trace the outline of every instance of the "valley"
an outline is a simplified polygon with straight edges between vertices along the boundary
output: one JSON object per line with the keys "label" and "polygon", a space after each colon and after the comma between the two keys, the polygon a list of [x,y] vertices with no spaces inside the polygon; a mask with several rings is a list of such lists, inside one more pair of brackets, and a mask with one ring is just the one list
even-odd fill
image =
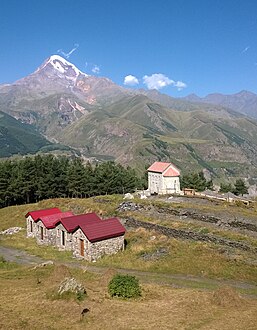
{"label": "valley", "polygon": [[[87,159],[94,158],[101,160],[112,159],[124,165],[130,165],[142,173],[147,165],[156,160],[172,161],[183,171],[197,171],[206,168],[217,182],[222,179],[232,179],[241,175],[254,185],[257,175],[256,169],[257,151],[257,124],[256,120],[226,107],[227,104],[215,104],[198,102],[194,99],[176,99],[155,90],[127,89],[117,85],[107,78],[87,75],[78,69],[71,63],[59,56],[55,55],[47,59],[34,73],[11,84],[0,86],[0,110],[12,116],[20,122],[31,125],[36,129],[39,134],[43,134],[47,139],[76,150],[80,154]],[[18,153],[15,148],[9,154]]]}

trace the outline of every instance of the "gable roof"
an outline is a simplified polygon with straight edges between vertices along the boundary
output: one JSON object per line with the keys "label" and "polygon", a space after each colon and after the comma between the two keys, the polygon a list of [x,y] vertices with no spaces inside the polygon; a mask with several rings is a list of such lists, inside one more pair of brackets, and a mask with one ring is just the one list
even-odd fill
{"label": "gable roof", "polygon": [[[86,236],[90,242],[95,242],[124,235],[126,231],[124,227],[117,218],[109,218],[111,219],[101,220],[103,221],[93,223],[89,225],[85,224],[81,224],[79,227],[83,232]],[[78,229],[77,227],[76,230]]]}
{"label": "gable roof", "polygon": [[165,170],[166,169],[171,165],[171,163],[163,162],[155,162],[146,170],[149,171],[163,173]]}
{"label": "gable roof", "polygon": [[179,170],[174,167],[175,168],[171,167],[169,168],[164,172],[163,176],[166,177],[175,177],[180,176],[180,174]]}
{"label": "gable roof", "polygon": [[59,213],[61,213],[61,210],[58,208],[48,208],[50,209],[45,209],[33,211],[28,212],[25,216],[27,218],[29,216],[31,216],[34,221],[43,216],[47,216]]}
{"label": "gable roof", "polygon": [[57,226],[60,222],[68,232],[72,232],[74,229],[83,224],[88,225],[95,223],[102,222],[101,218],[95,213],[88,213],[84,214],[72,216],[60,219],[61,220],[56,223]]}
{"label": "gable roof", "polygon": [[42,216],[35,221],[36,222],[40,220],[42,221],[44,225],[47,229],[51,229],[54,228],[58,221],[59,221],[63,218],[68,218],[66,217],[74,216],[74,214],[70,211],[66,211],[68,212],[63,212],[50,215],[44,216]]}
{"label": "gable roof", "polygon": [[179,170],[174,164],[165,162],[155,162],[146,170],[152,172],[162,173],[164,177],[169,177],[180,176],[180,172]]}

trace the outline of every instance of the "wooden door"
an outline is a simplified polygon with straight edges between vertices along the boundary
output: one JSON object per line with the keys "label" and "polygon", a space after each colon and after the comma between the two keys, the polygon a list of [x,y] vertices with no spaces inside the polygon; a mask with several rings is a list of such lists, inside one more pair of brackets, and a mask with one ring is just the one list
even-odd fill
{"label": "wooden door", "polygon": [[80,255],[84,257],[84,240],[80,239]]}

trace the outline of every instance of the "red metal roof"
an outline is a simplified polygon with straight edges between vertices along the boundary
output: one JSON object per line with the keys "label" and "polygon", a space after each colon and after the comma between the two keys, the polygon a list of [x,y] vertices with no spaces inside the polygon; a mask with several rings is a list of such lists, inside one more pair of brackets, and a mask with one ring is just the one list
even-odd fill
{"label": "red metal roof", "polygon": [[163,173],[165,170],[166,169],[171,165],[171,163],[161,162],[154,162],[147,170],[149,171]]}
{"label": "red metal roof", "polygon": [[102,222],[101,218],[96,214],[94,213],[88,213],[79,215],[71,216],[70,216],[66,218],[62,218],[56,225],[60,223],[62,223],[66,230],[69,232],[73,231],[74,229],[83,224],[88,225],[100,222]]}
{"label": "red metal roof", "polygon": [[100,241],[105,239],[117,237],[125,234],[125,230],[126,231],[124,227],[117,218],[111,218],[109,219],[100,221],[100,222],[89,224],[91,225],[83,224],[79,225],[79,226],[90,242],[95,242]]}
{"label": "red metal roof", "polygon": [[175,165],[171,163],[161,162],[154,162],[148,169],[148,171],[152,172],[163,173],[163,176],[167,177],[170,176],[179,176],[180,174],[180,172]]}
{"label": "red metal roof", "polygon": [[54,214],[47,216],[42,216],[35,221],[36,222],[40,220],[41,220],[47,229],[51,229],[54,228],[57,223],[58,222],[63,218],[68,218],[66,217],[74,216],[74,214],[70,211],[66,211],[68,212],[63,212]]}
{"label": "red metal roof", "polygon": [[180,174],[179,170],[171,167],[167,169],[168,170],[164,172],[163,176],[166,177],[175,177],[180,176]]}
{"label": "red metal roof", "polygon": [[30,216],[32,217],[34,221],[43,216],[47,216],[59,213],[61,213],[61,210],[58,208],[48,208],[50,209],[46,209],[38,210],[29,212],[25,215],[26,219],[29,215]]}

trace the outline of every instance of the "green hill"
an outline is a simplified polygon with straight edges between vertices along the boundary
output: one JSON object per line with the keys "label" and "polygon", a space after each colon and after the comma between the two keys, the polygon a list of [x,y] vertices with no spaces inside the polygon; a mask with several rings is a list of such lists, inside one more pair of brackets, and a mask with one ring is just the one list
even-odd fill
{"label": "green hill", "polygon": [[43,147],[51,146],[51,143],[40,134],[30,125],[24,124],[12,117],[0,111],[0,157],[8,157],[14,154],[19,154],[23,155],[29,153],[34,153],[38,151]]}

